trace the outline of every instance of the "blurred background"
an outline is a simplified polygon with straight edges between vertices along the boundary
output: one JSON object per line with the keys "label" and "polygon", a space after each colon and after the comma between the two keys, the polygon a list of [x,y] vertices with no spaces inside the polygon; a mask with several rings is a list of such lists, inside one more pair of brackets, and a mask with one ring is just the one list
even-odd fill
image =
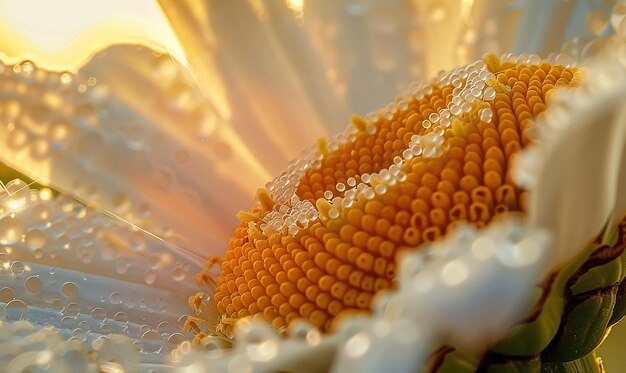
{"label": "blurred background", "polygon": [[[122,167],[114,162],[92,164],[108,176],[99,178],[84,170],[55,170],[51,161],[62,162],[77,156],[70,152],[42,158],[28,152],[19,163],[1,166],[1,179],[5,183],[19,176],[36,186],[38,182],[60,190],[73,190],[85,202],[96,199],[71,181],[92,178],[103,194],[126,195],[131,206],[142,206],[155,197],[151,187],[164,178],[172,178],[176,190],[159,200],[166,206],[178,206],[191,196],[201,202],[197,207],[166,209],[170,227],[183,229],[187,241],[170,240],[194,251],[195,243],[202,242],[203,252],[221,253],[235,222],[235,212],[250,206],[255,189],[268,181],[317,138],[338,133],[347,123],[350,112],[365,115],[386,105],[412,83],[427,79],[442,71],[479,58],[486,53],[536,53],[562,63],[574,63],[595,54],[605,44],[613,23],[622,21],[609,16],[626,14],[616,0],[367,0],[325,1],[309,0],[235,1],[117,0],[0,0],[0,57],[7,65],[28,59],[43,69],[76,74],[80,80],[98,82],[84,87],[106,87],[107,93],[133,111],[122,119],[132,125],[144,158],[168,167],[155,169],[155,179],[133,179],[133,164]],[[623,351],[626,344],[626,325],[619,325],[599,351],[609,371],[624,371]],[[142,78],[164,81],[144,91],[136,87]],[[168,148],[166,139],[175,131],[184,149]],[[189,215],[208,219],[195,230],[188,227]],[[114,205],[115,198],[97,197],[104,209]],[[174,107],[154,104],[152,95],[169,100]],[[139,219],[136,209],[121,212],[123,218]],[[224,206],[217,203],[230,190]],[[202,187],[208,176],[212,175],[209,187]],[[239,171],[238,179],[224,176]],[[114,120],[102,113],[101,121]],[[169,151],[167,159],[156,153]],[[111,47],[122,44],[135,47]]]}

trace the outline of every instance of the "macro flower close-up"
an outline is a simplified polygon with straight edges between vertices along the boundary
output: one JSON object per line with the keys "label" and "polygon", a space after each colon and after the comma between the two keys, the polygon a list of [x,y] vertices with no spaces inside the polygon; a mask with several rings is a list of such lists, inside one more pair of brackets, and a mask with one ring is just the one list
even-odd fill
{"label": "macro flower close-up", "polygon": [[0,372],[548,372],[622,372],[625,367],[626,326],[619,324],[626,311],[626,1],[617,0],[0,0]]}

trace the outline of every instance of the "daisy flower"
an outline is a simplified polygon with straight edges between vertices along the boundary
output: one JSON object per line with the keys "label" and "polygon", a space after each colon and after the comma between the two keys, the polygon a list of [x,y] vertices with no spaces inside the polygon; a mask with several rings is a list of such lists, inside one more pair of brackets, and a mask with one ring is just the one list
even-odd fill
{"label": "daisy flower", "polygon": [[200,372],[333,371],[393,372],[500,371],[604,371],[595,351],[626,312],[624,257],[626,233],[626,121],[622,104],[626,93],[626,8],[622,2],[544,1],[295,1],[157,1],[181,50],[169,52],[152,43],[108,45],[68,71],[42,59],[6,55],[0,65],[0,159],[5,165],[0,194],[0,339],[5,347],[0,354],[6,371]]}

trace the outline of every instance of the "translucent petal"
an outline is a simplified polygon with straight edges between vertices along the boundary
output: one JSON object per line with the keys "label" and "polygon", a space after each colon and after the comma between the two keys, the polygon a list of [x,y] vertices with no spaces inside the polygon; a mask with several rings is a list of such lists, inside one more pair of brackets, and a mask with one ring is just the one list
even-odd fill
{"label": "translucent petal", "polygon": [[[539,128],[544,129],[539,144],[540,155],[530,200],[529,219],[530,224],[550,230],[555,236],[555,250],[553,260],[557,263],[567,260],[606,225],[616,224],[626,212],[626,204],[623,185],[626,174],[625,158],[626,140],[626,113],[623,102],[626,92],[626,70],[611,58],[593,61],[587,83],[582,88],[562,93],[559,99],[568,105],[562,117]],[[554,111],[562,111],[556,103],[546,111],[546,119]]]}
{"label": "translucent petal", "polygon": [[[47,199],[44,193],[32,190],[22,183],[23,187],[9,195],[5,193],[0,201],[0,235],[4,243],[0,253],[0,291],[5,320],[14,322],[27,319],[35,330],[43,332],[41,328],[55,328],[61,341],[74,337],[89,345],[112,335],[122,335],[128,348],[137,350],[133,355],[137,362],[162,362],[177,345],[189,336],[182,328],[181,316],[189,313],[187,298],[196,292],[195,274],[201,270],[202,261],[146,233],[66,196]],[[17,327],[1,324],[0,334]],[[7,185],[9,190],[21,182],[13,181]],[[55,349],[51,340],[50,345],[33,347]],[[17,234],[18,240],[8,240]],[[16,205],[17,197],[24,199]]]}
{"label": "translucent petal", "polygon": [[[130,46],[111,47],[80,70],[78,77],[67,73],[55,73],[35,68],[28,72],[7,66],[0,78],[0,90],[5,98],[2,104],[4,121],[11,124],[0,129],[0,137],[5,141],[6,150],[0,157],[3,161],[39,181],[72,194],[86,203],[92,203],[182,247],[188,248],[204,256],[223,252],[227,238],[236,221],[236,212],[249,205],[256,186],[264,184],[270,175],[205,100],[183,68],[166,55],[158,56],[148,49]],[[107,66],[119,66],[114,71]]]}

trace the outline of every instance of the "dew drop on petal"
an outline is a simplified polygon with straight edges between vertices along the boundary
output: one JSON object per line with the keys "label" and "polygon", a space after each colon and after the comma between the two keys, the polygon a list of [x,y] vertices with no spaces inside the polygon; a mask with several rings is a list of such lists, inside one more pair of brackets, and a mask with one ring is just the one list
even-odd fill
{"label": "dew drop on petal", "polygon": [[6,319],[9,321],[17,321],[22,320],[26,318],[28,309],[26,304],[22,300],[14,299],[7,303],[6,308],[7,312]]}
{"label": "dew drop on petal", "polygon": [[43,286],[43,284],[41,280],[38,276],[31,276],[26,280],[25,285],[25,287],[28,293],[35,295],[37,295],[41,293]]}
{"label": "dew drop on petal", "polygon": [[72,282],[67,282],[62,285],[61,290],[62,295],[66,297],[67,298],[74,298],[78,295],[79,291],[79,286]]}
{"label": "dew drop on petal", "polygon": [[176,267],[172,270],[171,275],[173,280],[174,279],[176,281],[180,281],[184,280],[186,273],[183,267]]}
{"label": "dew drop on petal", "polygon": [[129,238],[129,246],[135,251],[142,251],[144,250],[146,245],[144,233],[138,230],[132,232]]}
{"label": "dew drop on petal", "polygon": [[[113,320],[124,323],[127,322],[128,322],[128,317],[126,313],[124,312],[117,312],[114,316]],[[119,301],[121,304],[121,296],[118,294],[116,295],[120,297]],[[181,327],[182,329],[182,326]]]}
{"label": "dew drop on petal", "polygon": [[77,319],[74,317],[70,316],[66,316],[61,319],[60,323],[60,327],[64,329],[74,329],[78,326]]}
{"label": "dew drop on petal", "polygon": [[109,302],[112,304],[116,305],[121,304],[123,299],[120,293],[116,292],[114,292],[109,295]]}
{"label": "dew drop on petal", "polygon": [[155,352],[159,350],[163,345],[163,341],[161,335],[157,331],[153,330],[147,330],[142,334],[141,339],[141,343],[143,350],[151,352]]}
{"label": "dew drop on petal", "polygon": [[46,241],[46,237],[45,233],[38,229],[31,229],[25,234],[24,241],[28,248],[32,250],[36,250],[41,248],[45,245]]}
{"label": "dew drop on petal", "polygon": [[451,286],[456,286],[461,284],[468,278],[469,274],[469,269],[467,264],[463,260],[459,259],[454,259],[456,260],[451,261],[444,266],[441,271],[441,276],[442,280],[446,285]]}
{"label": "dew drop on petal", "polygon": [[156,278],[156,271],[155,271],[151,269],[147,271],[146,271],[144,279],[146,283],[146,284],[151,285],[155,282]]}
{"label": "dew drop on petal", "polygon": [[3,287],[5,288],[0,289],[0,302],[5,303],[7,303],[14,299],[15,295],[14,296],[14,292],[11,288],[7,287]]}
{"label": "dew drop on petal", "polygon": [[91,316],[96,320],[104,320],[107,316],[107,314],[105,310],[101,308],[94,308],[91,313]]}
{"label": "dew drop on petal", "polygon": [[587,28],[593,35],[597,37],[602,35],[607,28],[609,24],[609,18],[607,13],[599,11],[592,11],[587,14],[586,23]]}
{"label": "dew drop on petal", "polygon": [[71,302],[66,305],[62,312],[66,315],[70,315],[74,316],[79,314],[81,309],[79,305],[77,303],[73,302]]}
{"label": "dew drop on petal", "polygon": [[16,261],[11,264],[11,270],[12,274],[18,276],[25,272],[25,267],[23,263],[19,262]]}
{"label": "dew drop on petal", "polygon": [[186,339],[184,335],[180,333],[173,333],[168,337],[167,341],[169,345],[170,344],[176,346],[180,344],[185,341],[186,341]]}
{"label": "dew drop on petal", "polygon": [[345,351],[348,356],[352,358],[359,358],[366,354],[370,347],[370,337],[364,333],[360,332],[352,337],[346,342],[345,347]]}
{"label": "dew drop on petal", "polygon": [[15,217],[9,216],[4,216],[0,221],[0,244],[7,245],[13,244],[21,239],[24,229],[23,225],[21,221]]}

